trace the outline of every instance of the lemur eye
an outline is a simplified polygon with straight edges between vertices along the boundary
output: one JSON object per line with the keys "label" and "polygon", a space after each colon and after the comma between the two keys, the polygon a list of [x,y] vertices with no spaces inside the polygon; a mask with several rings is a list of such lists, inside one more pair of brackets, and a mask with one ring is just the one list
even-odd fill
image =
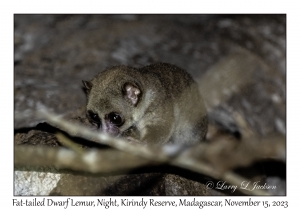
{"label": "lemur eye", "polygon": [[98,114],[95,113],[91,111],[88,111],[88,116],[91,120],[92,121],[95,123],[100,124],[101,123],[101,119],[99,118]]}
{"label": "lemur eye", "polygon": [[108,114],[107,117],[109,121],[113,124],[117,126],[121,126],[124,122],[123,118],[117,113],[111,112],[113,113]]}

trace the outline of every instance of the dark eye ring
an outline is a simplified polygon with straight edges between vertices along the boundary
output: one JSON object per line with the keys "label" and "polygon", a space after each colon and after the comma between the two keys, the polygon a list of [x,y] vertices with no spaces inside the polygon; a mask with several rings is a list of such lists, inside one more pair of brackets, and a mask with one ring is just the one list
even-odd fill
{"label": "dark eye ring", "polygon": [[109,113],[107,116],[107,117],[111,123],[117,126],[121,126],[124,122],[124,121],[121,115],[117,114],[119,113],[111,112],[113,113]]}
{"label": "dark eye ring", "polygon": [[100,124],[101,123],[101,119],[99,118],[98,114],[95,113],[91,111],[88,111],[88,115],[91,120],[95,123]]}

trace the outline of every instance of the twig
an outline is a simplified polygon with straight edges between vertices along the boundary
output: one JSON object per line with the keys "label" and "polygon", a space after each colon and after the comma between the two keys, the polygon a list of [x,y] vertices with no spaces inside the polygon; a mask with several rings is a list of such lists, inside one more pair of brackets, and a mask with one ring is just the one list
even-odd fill
{"label": "twig", "polygon": [[[31,113],[36,114],[43,116],[47,121],[54,126],[59,128],[65,131],[71,135],[78,136],[85,138],[98,143],[108,145],[112,147],[128,153],[135,156],[139,156],[148,159],[148,163],[146,160],[141,161],[145,164],[149,163],[149,160],[159,163],[169,163],[176,166],[194,171],[203,174],[210,176],[216,179],[220,179],[228,182],[228,183],[236,185],[242,181],[246,181],[248,180],[237,175],[232,172],[219,172],[211,166],[201,161],[201,159],[197,160],[190,155],[190,151],[186,150],[180,154],[174,157],[174,153],[166,153],[166,150],[159,148],[146,147],[143,145],[130,143],[123,139],[112,137],[105,134],[104,133],[94,132],[82,126],[72,124],[64,120],[60,117],[49,113],[45,110],[42,110],[37,113]],[[269,195],[266,191],[262,190],[255,190],[253,191],[248,191],[243,193],[254,195]],[[94,172],[98,170],[95,166],[88,166],[89,170]],[[92,157],[93,161],[97,161],[97,158],[93,158]],[[17,114],[20,118],[23,115]]]}
{"label": "twig", "polygon": [[107,173],[122,172],[146,165],[150,165],[151,163],[149,160],[130,155],[130,154],[112,149],[109,149],[102,151],[91,149],[84,152],[80,154],[80,153],[64,148],[39,147],[33,146],[15,146],[14,151],[14,161],[15,167],[23,166],[42,167],[54,167],[57,169],[68,169],[85,172],[96,173]]}
{"label": "twig", "polygon": [[74,151],[81,155],[84,154],[84,150],[81,146],[80,144],[77,144],[71,140],[66,136],[63,133],[59,132],[55,134],[55,135],[60,143],[64,146],[65,146],[72,149]]}

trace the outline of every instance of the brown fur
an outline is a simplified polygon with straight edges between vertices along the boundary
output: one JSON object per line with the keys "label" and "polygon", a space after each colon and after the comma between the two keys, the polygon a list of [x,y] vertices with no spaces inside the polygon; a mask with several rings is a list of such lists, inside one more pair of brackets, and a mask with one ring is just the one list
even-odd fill
{"label": "brown fur", "polygon": [[[87,112],[97,114],[101,122],[99,126],[101,130],[110,134],[124,137],[130,140],[137,141],[147,144],[163,144],[169,142],[184,144],[191,144],[205,139],[207,128],[207,120],[205,106],[198,90],[198,85],[187,72],[173,65],[165,63],[159,63],[143,67],[139,69],[125,66],[118,66],[107,69],[99,74],[89,82],[83,81],[88,93]],[[110,122],[111,115],[108,113],[117,113],[123,118],[123,125],[116,126]]]}

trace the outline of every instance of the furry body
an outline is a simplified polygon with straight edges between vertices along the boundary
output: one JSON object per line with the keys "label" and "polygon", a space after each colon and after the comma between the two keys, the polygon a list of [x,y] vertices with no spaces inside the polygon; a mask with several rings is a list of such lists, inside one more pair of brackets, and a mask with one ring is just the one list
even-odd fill
{"label": "furry body", "polygon": [[99,74],[89,82],[83,81],[87,91],[87,113],[92,122],[97,125],[99,129],[110,134],[127,138],[129,140],[136,141],[147,144],[164,144],[168,142],[183,144],[192,144],[204,140],[207,130],[207,118],[204,104],[199,92],[197,84],[187,72],[173,65],[165,63],[157,63],[139,69],[126,66],[118,66],[107,69]]}

